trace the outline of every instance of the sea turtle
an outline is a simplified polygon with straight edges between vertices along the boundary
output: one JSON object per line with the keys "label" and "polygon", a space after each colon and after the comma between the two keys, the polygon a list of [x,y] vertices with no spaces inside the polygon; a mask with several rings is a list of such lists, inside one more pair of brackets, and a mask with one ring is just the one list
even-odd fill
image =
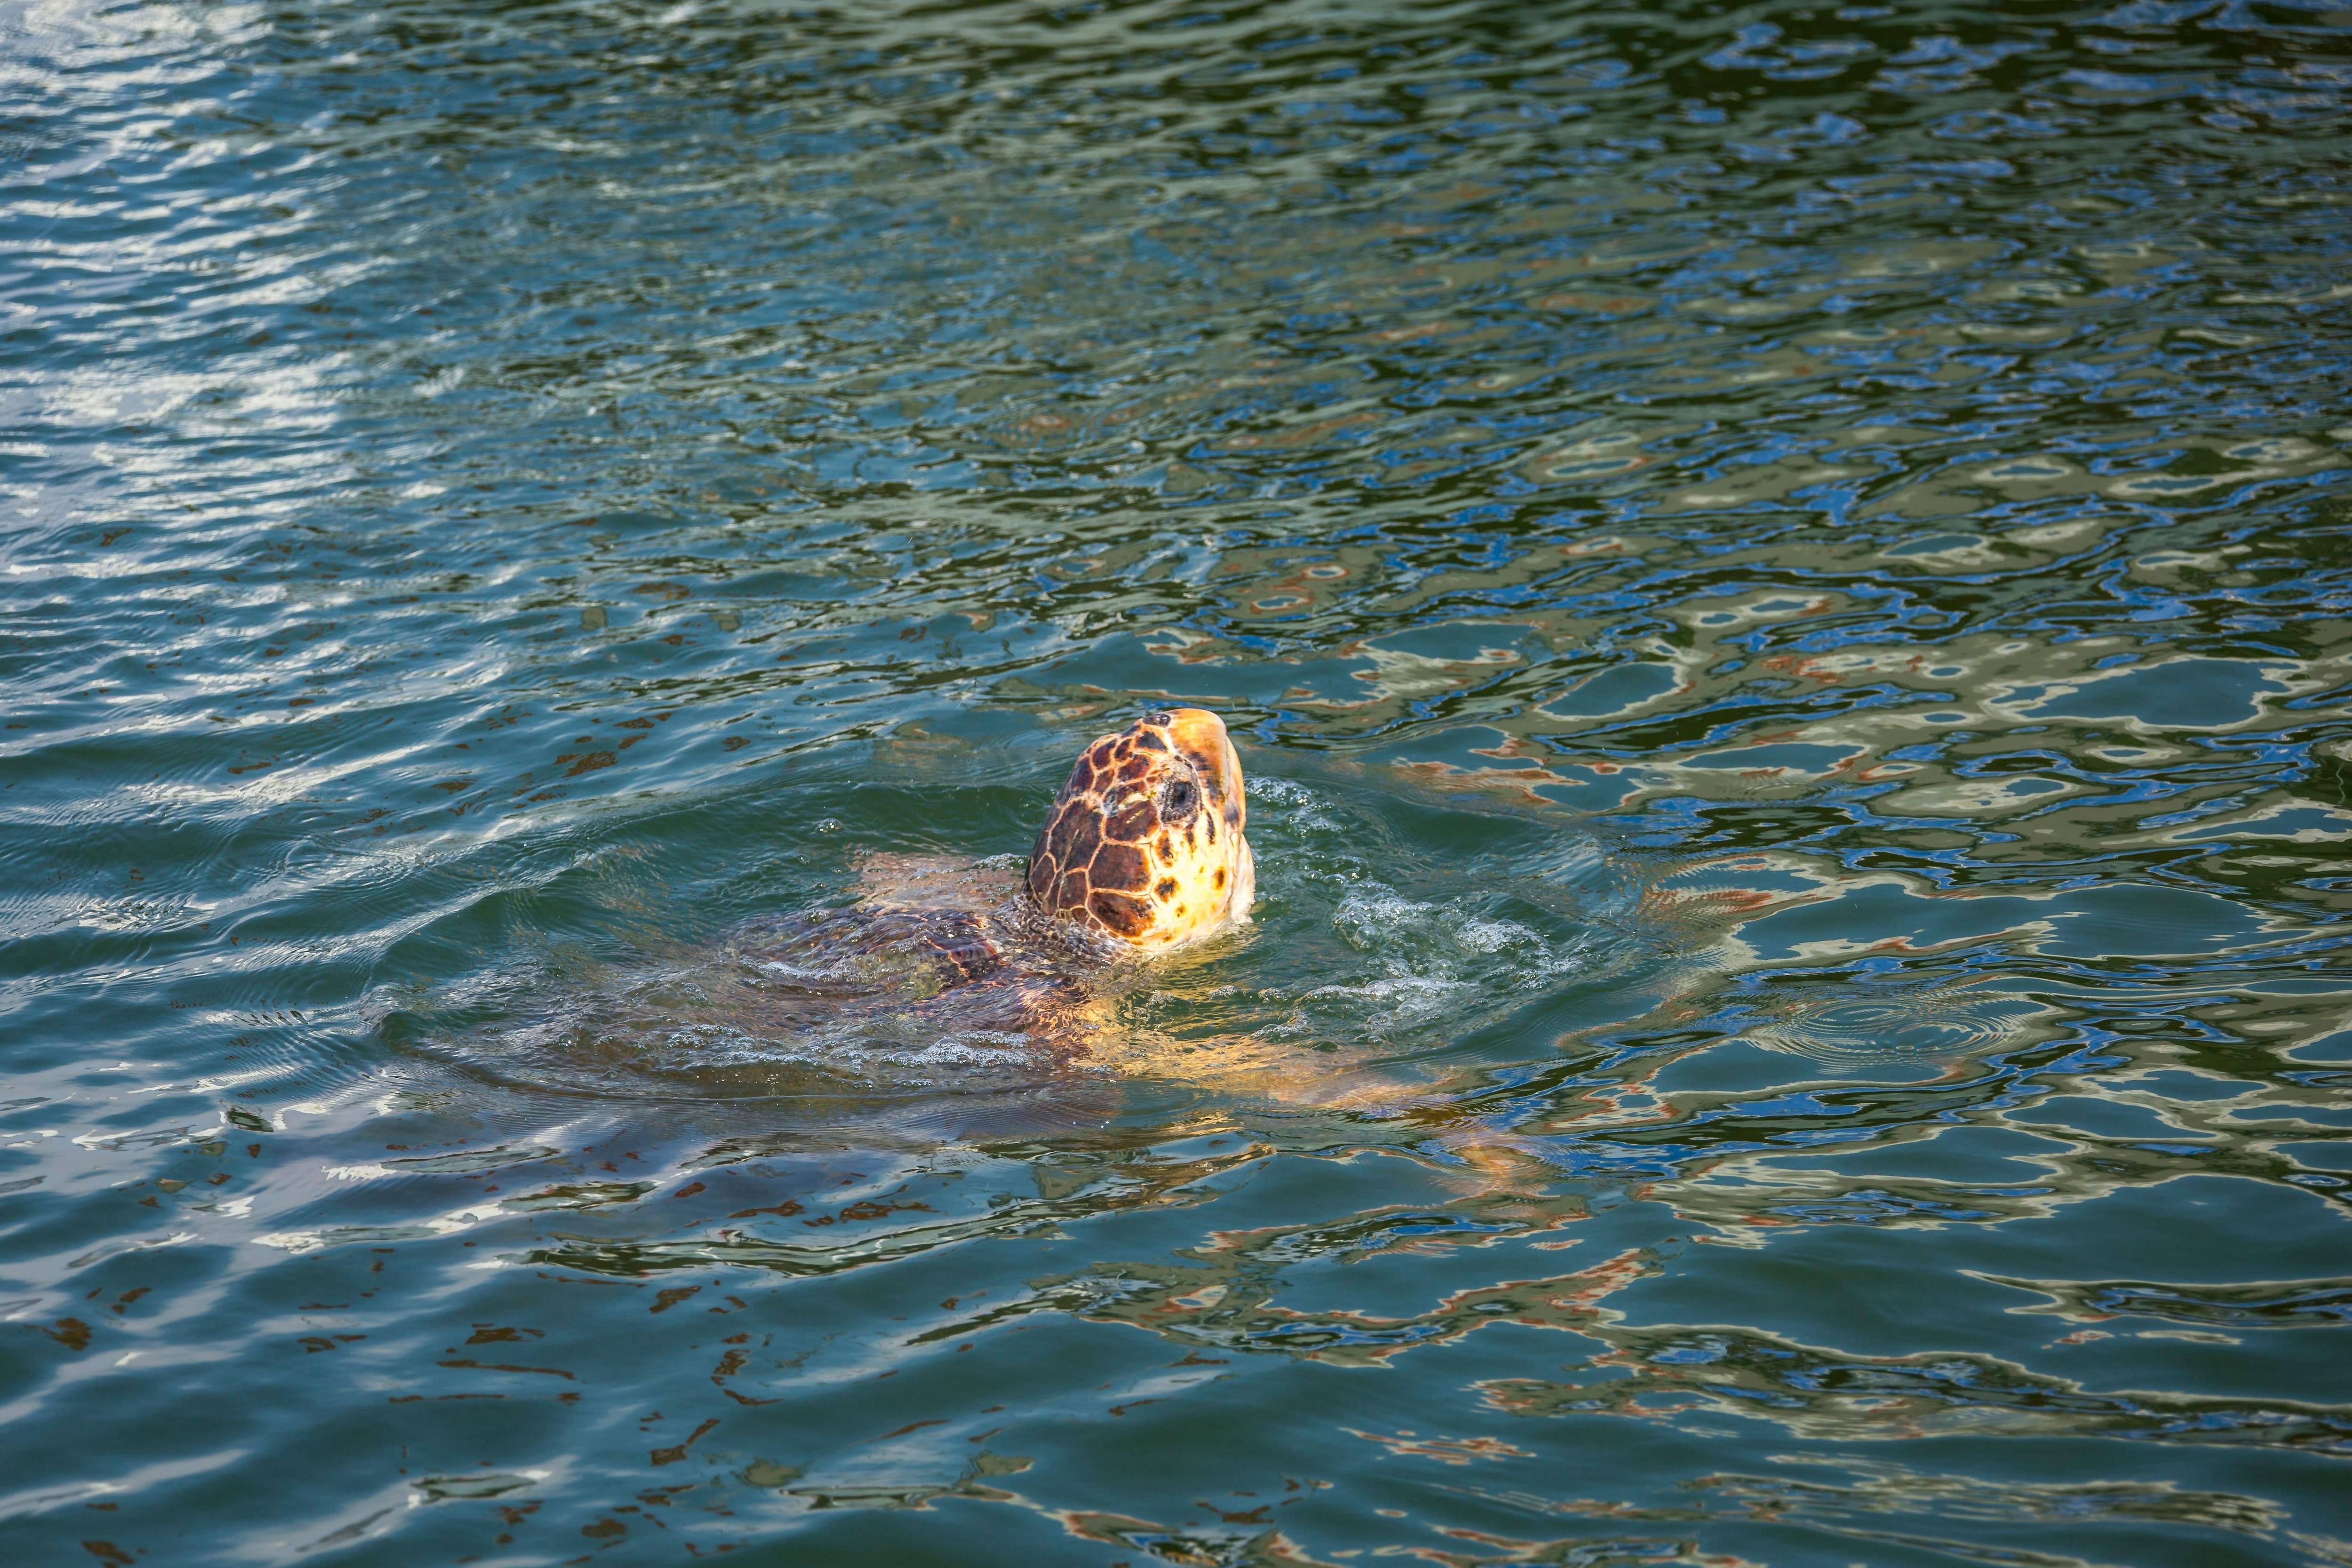
{"label": "sea turtle", "polygon": [[1114,1115],[1127,1083],[1181,1081],[1350,1116],[1410,1114],[1416,1133],[1444,1139],[1472,1169],[1486,1169],[1479,1137],[1451,1132],[1455,1099],[1483,1107],[1486,1098],[1387,1071],[1377,1054],[1301,1048],[1295,1026],[1236,1028],[1230,1006],[1180,1007],[1172,1033],[1126,1006],[1139,991],[1182,995],[1186,981],[1160,959],[1247,924],[1257,885],[1241,765],[1221,719],[1198,708],[1156,710],[1085,748],[1052,804],[1025,862],[874,854],[862,860],[857,899],[838,907],[782,911],[738,922],[710,944],[681,943],[655,962],[605,972],[586,985],[533,986],[533,1003],[498,1025],[495,1048],[467,1058],[498,1075],[635,1094],[650,1084],[701,1097],[793,1097],[821,1103],[825,1137],[879,1135],[884,1123],[844,1107],[907,1106],[923,1127],[976,1113],[962,1128],[1003,1131],[1045,1105],[1048,1126]]}
{"label": "sea turtle", "polygon": [[736,1019],[762,1034],[827,1037],[854,1058],[886,1041],[898,1049],[1018,1035],[1065,1052],[1080,1044],[1079,1011],[1103,993],[1122,957],[1163,954],[1245,924],[1256,887],[1242,770],[1222,720],[1201,708],[1150,710],[1123,731],[1097,739],[1081,754],[1055,800],[1018,883],[954,861],[878,856],[865,863],[860,900],[852,906],[757,918],[733,928],[721,943],[742,984],[728,1003]]}

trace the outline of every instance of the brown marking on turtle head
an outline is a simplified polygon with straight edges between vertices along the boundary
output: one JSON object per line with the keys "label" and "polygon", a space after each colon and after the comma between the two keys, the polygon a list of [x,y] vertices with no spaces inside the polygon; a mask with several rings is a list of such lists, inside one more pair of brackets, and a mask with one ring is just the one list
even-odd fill
{"label": "brown marking on turtle head", "polygon": [[1149,932],[1154,921],[1154,911],[1143,901],[1126,894],[1113,891],[1096,891],[1087,901],[1087,912],[1111,933],[1130,941],[1140,939]]}
{"label": "brown marking on turtle head", "polygon": [[1087,796],[1067,801],[1057,813],[1050,829],[1050,846],[1054,859],[1066,869],[1082,869],[1091,859],[1101,840],[1104,823]]}
{"label": "brown marking on turtle head", "polygon": [[[1159,816],[1155,800],[1150,794],[1129,800],[1115,812],[1104,826],[1103,832],[1106,840],[1136,847],[1139,853],[1159,824]],[[1139,781],[1120,781],[1125,784]]]}
{"label": "brown marking on turtle head", "polygon": [[1241,765],[1220,718],[1203,710],[1181,708],[1150,712],[1120,734],[1098,739],[1078,758],[1034,848],[1027,881],[1030,897],[1042,911],[1134,947],[1156,951],[1201,938],[1246,918],[1255,889],[1254,861],[1243,833],[1246,811]]}

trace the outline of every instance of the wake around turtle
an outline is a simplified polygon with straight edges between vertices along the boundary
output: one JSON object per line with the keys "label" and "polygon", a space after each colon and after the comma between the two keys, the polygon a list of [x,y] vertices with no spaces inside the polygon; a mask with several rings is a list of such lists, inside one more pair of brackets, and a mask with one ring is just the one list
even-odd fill
{"label": "wake around turtle", "polygon": [[772,1027],[801,1022],[824,1036],[856,1019],[856,1034],[975,1042],[1017,1034],[1065,1052],[1082,1045],[1085,1009],[1098,997],[1122,957],[1160,955],[1245,925],[1256,889],[1241,766],[1222,720],[1203,709],[1176,708],[1148,712],[1124,731],[1097,739],[1079,757],[1055,800],[1017,885],[953,860],[878,856],[866,863],[859,903],[752,920],[735,928],[723,943],[758,999],[738,995]]}

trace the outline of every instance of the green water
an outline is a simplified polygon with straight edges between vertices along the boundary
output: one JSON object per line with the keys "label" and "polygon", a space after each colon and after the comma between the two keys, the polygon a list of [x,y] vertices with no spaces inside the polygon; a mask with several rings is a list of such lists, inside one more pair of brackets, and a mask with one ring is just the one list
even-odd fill
{"label": "green water", "polygon": [[[10,1564],[1068,1563],[2345,1564],[2352,1562],[2352,11],[2266,0],[2001,5],[541,5],[4,3],[0,3],[0,1551]],[[880,855],[1016,866],[1077,746],[1169,700],[1224,713],[1248,771],[1261,899],[1248,931],[1097,994],[1074,1060],[971,1032],[797,1033],[744,1013],[713,945],[745,919],[849,901]]]}

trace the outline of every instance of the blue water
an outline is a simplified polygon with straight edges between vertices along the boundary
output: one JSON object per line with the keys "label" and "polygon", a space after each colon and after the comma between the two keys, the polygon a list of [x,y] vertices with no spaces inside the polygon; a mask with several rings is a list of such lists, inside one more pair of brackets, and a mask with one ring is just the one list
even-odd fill
{"label": "blue water", "polygon": [[[2352,11],[2275,1],[1981,5],[989,5],[9,4],[0,27],[0,1557],[30,1564],[921,1563],[2172,1564],[2352,1563]],[[914,856],[960,897],[1013,874],[1078,747],[1171,700],[1223,713],[1248,772],[1261,899],[1245,933],[1087,990],[1041,1057],[948,1009],[814,1026],[761,1009],[726,942],[744,920],[855,902]]]}

